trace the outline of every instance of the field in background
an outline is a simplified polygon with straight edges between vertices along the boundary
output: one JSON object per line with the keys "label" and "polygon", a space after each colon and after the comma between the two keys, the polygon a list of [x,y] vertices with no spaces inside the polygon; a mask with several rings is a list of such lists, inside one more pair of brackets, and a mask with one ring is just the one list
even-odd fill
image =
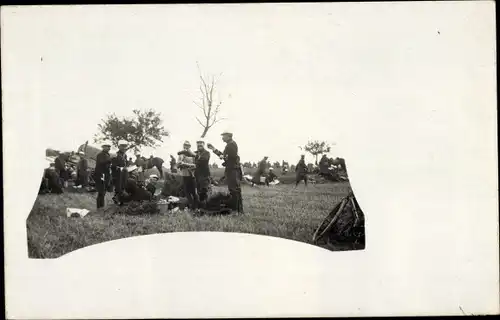
{"label": "field in background", "polygon": [[[303,182],[297,190],[293,190],[293,184],[286,183],[271,187],[251,187],[247,185],[241,185],[244,199],[245,215],[236,215],[213,217],[195,217],[187,212],[178,212],[173,214],[133,216],[112,214],[110,209],[100,213],[95,212],[96,193],[67,193],[60,195],[39,195],[27,220],[28,248],[30,258],[55,258],[80,248],[106,241],[135,236],[166,232],[205,231],[239,232],[272,236],[310,243],[315,230],[332,209],[349,191],[349,184],[344,182],[312,185],[305,191]],[[64,213],[67,207],[84,208],[93,211],[83,218],[67,218]],[[282,181],[294,181],[294,174],[290,173],[284,177],[279,176]],[[215,178],[221,177],[224,169],[213,169],[212,173]],[[107,207],[113,207],[110,194],[107,194]],[[350,250],[352,246],[338,246],[338,250]]]}

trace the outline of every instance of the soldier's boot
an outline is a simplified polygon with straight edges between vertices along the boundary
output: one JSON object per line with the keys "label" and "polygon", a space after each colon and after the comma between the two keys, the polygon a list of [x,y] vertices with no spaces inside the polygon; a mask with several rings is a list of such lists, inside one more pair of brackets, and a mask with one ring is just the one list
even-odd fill
{"label": "soldier's boot", "polygon": [[199,198],[199,209],[206,209],[207,203],[207,195],[204,193],[200,193]]}
{"label": "soldier's boot", "polygon": [[238,195],[235,193],[231,193],[230,196],[230,198],[228,202],[228,205],[231,210],[231,211],[235,212],[239,212],[239,202]]}
{"label": "soldier's boot", "polygon": [[118,195],[116,192],[112,198],[113,202],[117,205],[119,205]]}
{"label": "soldier's boot", "polygon": [[238,213],[243,214],[244,214],[243,201],[242,197],[241,192],[239,192],[238,197]]}

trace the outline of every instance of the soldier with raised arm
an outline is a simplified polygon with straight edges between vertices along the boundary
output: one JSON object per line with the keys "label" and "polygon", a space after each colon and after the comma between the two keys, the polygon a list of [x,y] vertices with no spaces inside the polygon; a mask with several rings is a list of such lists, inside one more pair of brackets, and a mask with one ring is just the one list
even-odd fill
{"label": "soldier with raised arm", "polygon": [[225,131],[221,135],[223,141],[227,144],[223,152],[215,149],[213,145],[209,144],[206,146],[223,161],[223,165],[225,168],[225,173],[224,177],[227,183],[229,192],[231,196],[230,202],[231,210],[244,214],[243,203],[241,192],[240,182],[242,178],[242,173],[239,154],[238,156],[238,147],[236,143],[233,139],[233,133]]}

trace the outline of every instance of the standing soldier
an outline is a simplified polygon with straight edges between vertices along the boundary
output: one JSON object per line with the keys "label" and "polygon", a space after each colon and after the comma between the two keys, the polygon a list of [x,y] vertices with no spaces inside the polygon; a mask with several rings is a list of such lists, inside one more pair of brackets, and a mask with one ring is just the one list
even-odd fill
{"label": "standing soldier", "polygon": [[301,155],[301,158],[297,164],[295,168],[296,176],[296,184],[295,188],[297,188],[298,184],[303,180],[305,184],[306,188],[307,186],[307,177],[308,169],[306,164],[305,163],[305,155]]}
{"label": "standing soldier", "polygon": [[79,151],[80,159],[77,166],[77,180],[80,185],[85,189],[88,185],[88,172],[89,170],[88,161],[85,156],[85,154],[83,151]]}
{"label": "standing soldier", "polygon": [[122,140],[118,145],[119,150],[117,151],[116,155],[112,160],[112,165],[113,179],[115,190],[115,194],[113,200],[116,204],[123,205],[123,195],[124,189],[127,179],[127,169],[126,171],[127,163],[127,158],[126,153],[128,145],[127,142]]}
{"label": "standing soldier", "polygon": [[147,164],[148,166],[148,160],[145,158],[147,157],[141,156],[142,164],[142,169],[145,174],[146,174],[147,168],[148,170]]}
{"label": "standing soldier", "polygon": [[329,166],[329,160],[325,154],[324,154],[320,160],[319,165],[319,175],[325,177],[325,178],[329,176],[330,175]]}
{"label": "standing soldier", "polygon": [[196,168],[195,169],[195,173],[196,185],[200,203],[201,207],[205,209],[206,201],[207,201],[210,184],[210,168],[209,164],[210,158],[210,152],[205,149],[205,141],[197,141],[197,149],[195,159]]}
{"label": "standing soldier", "polygon": [[105,143],[102,147],[102,151],[97,155],[96,160],[96,165],[94,175],[95,186],[98,193],[97,200],[97,209],[104,207],[104,203],[105,197],[106,192],[111,179],[111,167],[111,158],[109,153],[111,145]]}
{"label": "standing soldier", "polygon": [[170,156],[170,167],[171,173],[177,173],[176,163],[176,159],[171,155]]}
{"label": "standing soldier", "polygon": [[179,157],[178,162],[179,169],[181,169],[182,181],[183,186],[185,195],[187,198],[189,203],[189,207],[193,210],[197,209],[198,203],[198,199],[196,191],[196,184],[195,177],[193,172],[196,167],[194,160],[195,155],[190,149],[191,145],[190,145],[189,141],[185,141],[183,145],[183,150],[178,153]]}
{"label": "standing soldier", "polygon": [[244,213],[243,206],[243,201],[241,191],[240,182],[242,178],[242,174],[240,162],[240,158],[238,154],[238,147],[236,143],[233,139],[233,134],[227,131],[222,133],[222,140],[227,144],[223,153],[213,147],[210,143],[207,147],[223,160],[223,165],[225,168],[225,173],[224,177],[227,182],[229,192],[231,196],[230,202],[232,210],[242,214]]}
{"label": "standing soldier", "polygon": [[145,177],[144,166],[145,165],[143,159],[140,154],[136,154],[136,159],[134,163],[137,167],[138,176],[138,180],[140,183],[144,183],[146,179]]}
{"label": "standing soldier", "polygon": [[286,175],[288,172],[288,162],[283,161],[282,170],[282,175]]}
{"label": "standing soldier", "polygon": [[256,184],[261,184],[261,177],[265,175],[267,167],[268,156],[266,156],[258,163],[258,167],[253,177],[252,182],[252,186],[254,186]]}

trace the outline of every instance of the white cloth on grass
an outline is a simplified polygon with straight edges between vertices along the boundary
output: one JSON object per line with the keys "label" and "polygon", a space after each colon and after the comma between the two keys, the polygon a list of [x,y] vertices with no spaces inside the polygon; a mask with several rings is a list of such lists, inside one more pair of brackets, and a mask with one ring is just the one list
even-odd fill
{"label": "white cloth on grass", "polygon": [[66,211],[67,217],[71,217],[73,214],[77,214],[80,217],[85,217],[90,211],[86,209],[71,208],[67,208]]}

